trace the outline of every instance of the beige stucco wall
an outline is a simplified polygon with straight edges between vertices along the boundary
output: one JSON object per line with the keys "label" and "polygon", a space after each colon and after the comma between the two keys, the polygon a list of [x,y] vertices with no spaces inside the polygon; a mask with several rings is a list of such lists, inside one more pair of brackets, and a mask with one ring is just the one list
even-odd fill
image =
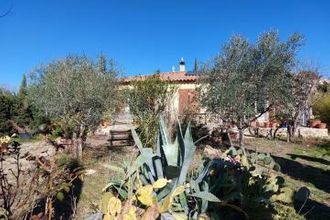
{"label": "beige stucco wall", "polygon": [[[179,100],[179,90],[184,89],[192,89],[194,90],[198,88],[198,85],[195,83],[173,83],[172,86],[174,87],[174,91],[171,98],[169,99],[167,107],[167,112],[169,112],[172,120],[176,120],[178,117],[180,105]],[[132,89],[133,87],[130,85],[120,85],[120,90],[128,89]]]}

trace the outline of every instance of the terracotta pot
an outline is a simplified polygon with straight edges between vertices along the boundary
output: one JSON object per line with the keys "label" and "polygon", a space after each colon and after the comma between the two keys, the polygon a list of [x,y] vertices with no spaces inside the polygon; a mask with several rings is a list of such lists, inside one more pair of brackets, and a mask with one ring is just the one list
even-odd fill
{"label": "terracotta pot", "polygon": [[317,119],[313,120],[311,120],[310,123],[310,127],[314,128],[318,127],[318,126],[321,122],[321,120]]}
{"label": "terracotta pot", "polygon": [[317,128],[324,129],[328,126],[327,125],[326,123],[321,123],[317,125],[319,127]]}

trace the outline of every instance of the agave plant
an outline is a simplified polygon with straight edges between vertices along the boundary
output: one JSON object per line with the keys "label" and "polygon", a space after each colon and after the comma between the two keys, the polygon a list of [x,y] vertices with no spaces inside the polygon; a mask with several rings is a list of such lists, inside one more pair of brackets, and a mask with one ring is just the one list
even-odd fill
{"label": "agave plant", "polygon": [[[209,202],[221,202],[218,198],[209,192],[209,187],[206,179],[209,168],[213,162],[211,161],[207,162],[198,173],[190,174],[189,169],[195,154],[196,147],[191,135],[190,124],[183,135],[180,125],[178,125],[176,138],[174,142],[171,141],[167,129],[163,120],[160,120],[158,140],[155,153],[151,148],[145,148],[141,142],[135,130],[132,130],[132,135],[139,150],[139,155],[135,161],[129,166],[125,168],[125,178],[121,181],[111,181],[105,188],[106,191],[117,194],[121,201],[126,201],[135,198],[133,205],[143,209],[142,213],[147,213],[152,206],[161,218],[169,219],[186,218],[197,218],[198,216],[207,212]],[[161,187],[154,187],[161,182],[167,182]],[[148,197],[143,196],[147,192]],[[150,199],[150,203],[145,201]]]}

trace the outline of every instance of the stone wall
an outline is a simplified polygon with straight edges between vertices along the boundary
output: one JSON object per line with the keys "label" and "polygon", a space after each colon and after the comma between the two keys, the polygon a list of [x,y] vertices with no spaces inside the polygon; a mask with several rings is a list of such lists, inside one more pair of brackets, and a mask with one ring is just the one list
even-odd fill
{"label": "stone wall", "polygon": [[[329,137],[328,133],[328,129],[313,128],[307,127],[298,127],[296,132],[297,135],[302,137],[304,138],[308,137],[319,138],[327,138]],[[263,136],[267,136],[269,133],[271,129],[272,128],[259,128],[259,135]],[[277,132],[277,136],[287,137],[287,129],[285,128],[280,128]],[[248,134],[248,131],[246,131],[246,134]],[[274,132],[274,129],[271,131]]]}

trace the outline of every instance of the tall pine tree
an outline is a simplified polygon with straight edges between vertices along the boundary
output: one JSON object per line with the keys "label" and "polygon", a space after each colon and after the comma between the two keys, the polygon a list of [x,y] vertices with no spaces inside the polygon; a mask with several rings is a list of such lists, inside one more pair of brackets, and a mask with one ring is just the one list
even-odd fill
{"label": "tall pine tree", "polygon": [[17,95],[18,95],[19,98],[25,98],[27,94],[27,81],[26,76],[24,73],[23,76],[19,90]]}

